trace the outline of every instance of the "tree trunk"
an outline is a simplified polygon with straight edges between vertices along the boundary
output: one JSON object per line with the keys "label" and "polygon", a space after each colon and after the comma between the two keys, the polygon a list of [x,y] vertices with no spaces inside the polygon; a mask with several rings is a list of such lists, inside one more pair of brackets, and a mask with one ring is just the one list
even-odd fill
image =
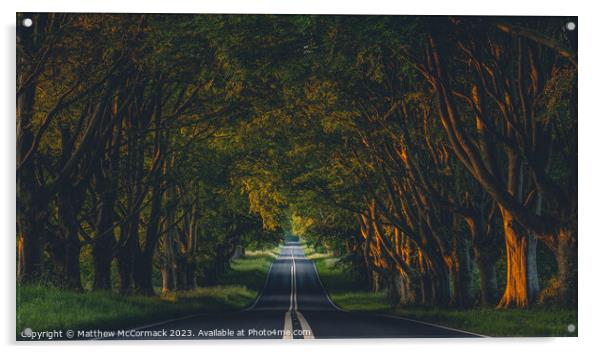
{"label": "tree trunk", "polygon": [[453,296],[453,305],[460,308],[466,308],[472,306],[473,302],[473,298],[471,289],[472,285],[472,270],[470,265],[469,252],[469,243],[467,237],[462,234],[457,234],[454,239],[452,259],[453,257],[453,287],[454,291]]}
{"label": "tree trunk", "polygon": [[539,302],[544,303],[555,303],[564,306],[573,307],[577,307],[577,240],[573,232],[565,228],[561,228],[556,237],[550,237],[546,243],[550,248],[553,251],[558,269],[556,278],[547,288],[542,291]]}
{"label": "tree trunk", "polygon": [[177,288],[176,290],[188,290],[189,288],[187,273],[188,273],[188,264],[185,258],[180,256],[178,261],[176,263],[175,272],[176,278],[175,276]]}
{"label": "tree trunk", "polygon": [[486,234],[482,223],[477,218],[465,218],[471,232],[472,246],[475,257],[475,262],[479,271],[480,303],[482,307],[490,307],[496,304],[498,293],[495,265],[499,255],[498,239],[490,236],[492,234]]}
{"label": "tree trunk", "polygon": [[[17,218],[19,223],[18,252],[19,263],[18,276],[19,282],[24,283],[31,283],[40,280],[43,274],[43,248],[45,241],[43,236],[46,232],[44,226],[47,220],[47,212],[38,208],[39,205],[48,205],[40,200],[40,196],[27,198],[23,195],[26,193],[19,193],[17,198],[20,204],[31,204],[27,207],[21,205],[18,210],[18,214]],[[20,190],[24,187],[21,180]]]}
{"label": "tree trunk", "polygon": [[142,295],[155,295],[152,282],[152,271],[153,267],[152,262],[152,254],[142,253],[139,256],[135,257],[134,268],[133,272],[134,284],[134,289],[135,293]]}
{"label": "tree trunk", "polygon": [[[121,131],[122,119],[120,115],[117,119],[120,103],[120,89],[115,87],[113,95],[111,108],[112,114],[104,116],[102,129],[112,129],[112,135],[108,140],[107,153],[99,156],[99,162],[96,172],[96,186],[101,202],[96,231],[96,237],[93,244],[93,251],[95,275],[94,282],[94,289],[112,289],[111,274],[111,265],[116,253],[117,242],[115,232],[116,225],[114,225],[116,215],[114,210],[120,181],[117,177],[119,168],[120,154],[119,147],[121,143]],[[128,234],[123,229],[121,225],[120,235]]]}
{"label": "tree trunk", "polygon": [[67,239],[60,238],[57,234],[49,238],[50,250],[56,275],[55,285],[60,288],[78,291],[82,291],[83,289],[81,282],[80,263],[80,252],[81,246],[79,240],[74,240],[71,234],[66,234]]}
{"label": "tree trunk", "polygon": [[134,282],[133,275],[135,257],[139,256],[136,250],[138,246],[138,235],[139,213],[134,214],[131,219],[131,220],[123,229],[124,231],[121,236],[125,238],[116,254],[119,278],[119,290],[121,294],[126,295],[131,294],[134,290],[133,286]]}
{"label": "tree trunk", "polygon": [[480,300],[481,306],[486,307],[495,306],[497,299],[497,282],[495,268],[496,258],[489,257],[484,250],[475,250],[475,261],[479,270],[480,282],[479,281],[480,289]]}
{"label": "tree trunk", "polygon": [[101,209],[96,228],[97,234],[93,244],[92,250],[94,269],[94,275],[93,290],[106,290],[111,289],[111,265],[113,257],[113,251],[115,244],[115,238],[113,226],[113,203],[114,201],[113,192],[102,193],[103,198],[101,206]]}
{"label": "tree trunk", "polygon": [[374,271],[372,271],[371,274],[371,288],[372,292],[376,292],[380,291],[380,275],[378,272]]}
{"label": "tree trunk", "polygon": [[391,275],[391,279],[389,283],[388,292],[388,298],[392,305],[396,305],[400,303],[401,301],[402,282],[401,275],[396,272],[395,273]]}
{"label": "tree trunk", "polygon": [[82,290],[80,267],[80,254],[81,244],[79,240],[78,231],[79,227],[77,219],[77,212],[81,207],[80,193],[76,189],[65,186],[58,194],[59,218],[60,231],[63,235],[57,235],[53,238],[51,247],[54,260],[57,267],[57,273],[59,277],[59,287],[78,291]]}
{"label": "tree trunk", "polygon": [[147,295],[154,295],[154,291],[152,283],[153,258],[158,240],[159,236],[159,219],[161,214],[162,196],[163,192],[160,180],[158,176],[155,179],[152,193],[151,210],[148,223],[146,230],[146,242],[142,251],[135,257],[134,272],[135,291],[140,294]]}
{"label": "tree trunk", "polygon": [[171,292],[175,290],[175,288],[173,284],[174,282],[172,268],[169,263],[168,264],[167,262],[162,265],[161,269],[162,281],[162,287],[161,296],[165,297],[166,296]]}
{"label": "tree trunk", "polygon": [[63,286],[68,289],[79,291],[84,290],[81,283],[80,260],[80,254],[81,246],[79,240],[77,239],[77,235],[69,234],[64,246],[65,248],[64,277],[64,282]]}
{"label": "tree trunk", "polygon": [[93,290],[110,290],[112,287],[111,280],[112,246],[108,244],[105,239],[105,242],[95,242],[92,253],[93,257],[94,273]]}
{"label": "tree trunk", "polygon": [[193,290],[197,288],[198,286],[197,282],[197,278],[195,275],[196,267],[196,263],[194,260],[190,260],[188,264],[186,271],[186,282],[188,289],[192,289]]}
{"label": "tree trunk", "polygon": [[525,308],[529,307],[539,290],[535,252],[534,237],[531,236],[516,223],[511,215],[507,210],[500,206],[500,210],[502,215],[506,248],[507,270],[507,275],[506,288],[502,298],[498,304],[498,308],[507,308],[512,307]]}
{"label": "tree trunk", "polygon": [[119,293],[123,295],[130,295],[133,291],[133,252],[131,252],[131,247],[127,246],[118,251],[116,256],[117,260],[118,273],[119,277]]}
{"label": "tree trunk", "polygon": [[432,282],[433,284],[432,275],[429,273],[422,273],[420,282],[421,294],[421,304],[424,305],[431,306],[433,303],[433,287]]}
{"label": "tree trunk", "polygon": [[244,250],[243,246],[239,245],[238,244],[235,248],[235,249],[232,256],[230,257],[230,261],[231,261],[235,260],[244,256]]}
{"label": "tree trunk", "polygon": [[435,267],[433,274],[432,283],[433,288],[432,295],[432,301],[433,305],[440,307],[449,307],[451,298],[450,287],[450,280],[449,273],[446,266],[440,265]]}
{"label": "tree trunk", "polygon": [[577,303],[577,283],[578,279],[577,274],[577,240],[573,233],[567,229],[562,228],[560,231],[557,242],[558,242],[557,252],[558,278],[558,298],[562,304],[573,307],[575,307]]}
{"label": "tree trunk", "polygon": [[413,283],[411,278],[402,279],[402,284],[400,291],[400,303],[404,305],[412,305],[416,304],[417,295],[416,292],[415,287]]}

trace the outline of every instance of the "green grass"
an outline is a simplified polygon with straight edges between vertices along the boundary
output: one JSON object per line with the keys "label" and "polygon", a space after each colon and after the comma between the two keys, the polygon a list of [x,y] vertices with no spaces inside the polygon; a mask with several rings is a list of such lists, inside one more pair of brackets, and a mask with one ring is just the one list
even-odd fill
{"label": "green grass", "polygon": [[337,259],[325,253],[318,253],[306,245],[306,253],[313,257],[321,279],[332,301],[338,306],[346,310],[385,313],[446,326],[489,336],[512,336],[516,337],[535,336],[576,336],[578,332],[569,333],[566,327],[570,324],[577,325],[577,311],[559,308],[534,308],[526,310],[510,309],[473,309],[465,310],[391,306],[385,291],[373,292],[364,290],[365,285],[352,278],[344,268],[336,263]]}
{"label": "green grass", "polygon": [[247,251],[244,257],[235,260],[231,262],[231,269],[225,274],[221,276],[219,281],[221,285],[242,286],[254,291],[255,295],[261,290],[265,282],[268,270],[273,260],[277,258],[278,254],[278,247],[272,249],[263,251]]}
{"label": "green grass", "polygon": [[157,296],[122,296],[113,292],[72,292],[44,286],[20,286],[17,290],[17,333],[27,327],[37,330],[96,329],[123,329],[176,317],[203,312],[230,311],[245,308],[251,304],[263,286],[269,265],[276,256],[276,250],[248,252],[246,256],[232,262],[231,269],[221,277],[219,285],[178,292],[177,297],[172,296],[165,298]]}
{"label": "green grass", "polygon": [[569,333],[566,327],[570,324],[577,325],[577,312],[565,309],[555,308],[534,308],[526,310],[512,309],[473,309],[467,310],[412,308],[398,308],[392,309],[394,314],[427,322],[441,324],[452,327],[490,336],[513,337],[558,336],[577,336],[578,332]]}
{"label": "green grass", "polygon": [[384,312],[390,309],[385,291],[375,292],[365,290],[365,284],[361,284],[351,276],[349,272],[346,272],[344,268],[336,265],[337,259],[330,256],[315,258],[316,267],[320,276],[321,280],[331,299],[336,305],[346,310],[359,311],[371,311]]}

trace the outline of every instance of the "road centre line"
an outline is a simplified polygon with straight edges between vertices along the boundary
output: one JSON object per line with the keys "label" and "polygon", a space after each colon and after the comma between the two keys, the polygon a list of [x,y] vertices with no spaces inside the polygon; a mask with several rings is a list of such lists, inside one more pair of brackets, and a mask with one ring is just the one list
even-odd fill
{"label": "road centre line", "polygon": [[298,319],[302,329],[303,333],[304,339],[315,339],[313,332],[306,319],[298,309],[297,295],[296,276],[296,264],[295,257],[293,252],[293,248],[291,248],[291,257],[292,261],[291,272],[291,293],[290,297],[289,310],[285,314],[284,330],[285,332],[283,339],[293,339],[292,332],[293,329],[292,324],[292,313],[295,313]]}

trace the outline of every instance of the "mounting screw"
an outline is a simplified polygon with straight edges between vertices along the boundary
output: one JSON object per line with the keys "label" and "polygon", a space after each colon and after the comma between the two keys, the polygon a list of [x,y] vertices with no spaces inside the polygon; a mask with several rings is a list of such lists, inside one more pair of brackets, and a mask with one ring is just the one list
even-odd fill
{"label": "mounting screw", "polygon": [[30,18],[27,18],[23,19],[22,23],[24,27],[31,27],[33,23],[33,22]]}
{"label": "mounting screw", "polygon": [[571,21],[566,24],[566,28],[570,31],[572,31],[576,29],[576,25],[575,23]]}

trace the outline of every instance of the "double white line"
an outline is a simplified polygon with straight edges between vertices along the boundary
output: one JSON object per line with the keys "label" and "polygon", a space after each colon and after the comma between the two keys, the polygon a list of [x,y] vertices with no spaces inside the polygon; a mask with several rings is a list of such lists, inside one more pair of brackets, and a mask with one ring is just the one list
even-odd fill
{"label": "double white line", "polygon": [[293,339],[293,328],[292,317],[293,313],[295,314],[300,323],[303,334],[304,339],[314,339],[313,332],[306,319],[298,309],[297,300],[296,273],[296,263],[292,247],[291,250],[291,256],[292,260],[291,273],[291,286],[290,303],[288,311],[285,313],[284,326],[284,334],[283,339]]}

